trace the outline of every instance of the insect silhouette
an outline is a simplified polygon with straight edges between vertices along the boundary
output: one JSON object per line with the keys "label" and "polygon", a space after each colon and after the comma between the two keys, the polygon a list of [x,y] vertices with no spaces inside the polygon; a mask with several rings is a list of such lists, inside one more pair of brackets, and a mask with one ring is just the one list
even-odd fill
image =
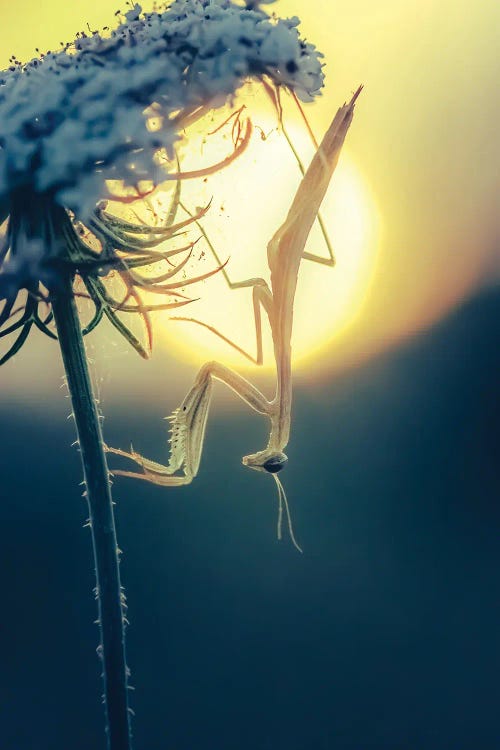
{"label": "insect silhouette", "polygon": [[[267,256],[270,273],[270,287],[263,278],[254,278],[232,283],[224,271],[230,289],[251,288],[256,332],[256,364],[263,364],[262,329],[262,309],[267,316],[271,330],[276,368],[275,395],[270,401],[247,379],[219,362],[208,362],[200,370],[193,385],[180,406],[171,416],[170,453],[169,463],[165,465],[152,461],[133,451],[129,453],[118,449],[108,448],[111,452],[129,458],[141,467],[143,473],[113,470],[113,474],[145,480],[163,486],[177,486],[189,484],[198,473],[201,458],[214,378],[231,388],[250,408],[270,419],[270,433],[265,449],[242,457],[242,463],[249,468],[272,475],[277,486],[279,503],[278,518],[278,538],[281,538],[283,507],[286,511],[288,528],[292,542],[301,551],[294,534],[285,491],[277,475],[289,461],[284,451],[289,441],[292,399],[291,346],[294,301],[300,263],[303,258],[322,263],[326,260],[303,250],[337,164],[344,141],[353,117],[355,103],[362,89],[360,85],[350,101],[338,110],[303,176],[284,222],[268,243]],[[243,350],[209,325],[189,318],[180,318],[200,324],[217,334],[243,354]],[[215,250],[209,243],[209,247],[218,260]]]}

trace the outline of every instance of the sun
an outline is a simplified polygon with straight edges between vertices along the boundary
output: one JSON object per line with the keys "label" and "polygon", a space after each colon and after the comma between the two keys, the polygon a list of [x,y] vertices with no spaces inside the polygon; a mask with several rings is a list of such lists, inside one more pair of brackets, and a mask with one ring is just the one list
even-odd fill
{"label": "sun", "polygon": [[[202,181],[186,181],[182,183],[182,202],[193,209],[211,201],[210,209],[203,221],[203,228],[225,265],[226,272],[232,281],[261,277],[269,282],[266,248],[268,241],[283,221],[301,178],[297,163],[284,136],[277,128],[275,118],[263,116],[254,118],[255,130],[250,146],[231,166]],[[313,368],[321,361],[321,354],[343,335],[360,312],[372,277],[376,256],[377,213],[371,194],[347,151],[342,155],[321,211],[337,262],[334,268],[308,261],[301,263],[294,309],[294,328],[292,340],[294,366]],[[255,356],[255,328],[250,288],[230,290],[220,272],[201,283],[187,288],[190,297],[198,298],[179,314],[195,318],[215,328],[250,354]],[[229,365],[245,369],[255,367],[235,349],[206,329],[193,323],[174,321],[166,313],[158,319],[157,343],[182,359],[198,365],[209,359],[218,359]],[[203,123],[196,134],[191,134],[181,154],[184,169],[215,161],[231,150],[230,124],[214,148],[210,135],[225,118],[220,112],[213,121]],[[306,166],[315,151],[304,125],[292,122],[287,124],[288,133]],[[205,242],[196,246],[195,261],[188,273],[198,275],[218,266]],[[307,251],[326,257],[329,251],[317,222],[308,240]],[[274,367],[269,326],[263,319],[264,368]],[[164,209],[171,196],[165,194],[157,197],[157,208]]]}

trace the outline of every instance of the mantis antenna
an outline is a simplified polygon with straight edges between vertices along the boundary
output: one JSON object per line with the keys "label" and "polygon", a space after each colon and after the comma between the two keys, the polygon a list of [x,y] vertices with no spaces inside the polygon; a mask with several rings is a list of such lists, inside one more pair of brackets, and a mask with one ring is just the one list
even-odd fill
{"label": "mantis antenna", "polygon": [[[269,439],[265,449],[242,457],[242,464],[256,471],[273,474],[278,491],[278,537],[281,536],[282,518],[284,505],[291,541],[301,551],[295,539],[287,500],[283,487],[276,474],[284,468],[288,460],[284,452],[289,440],[292,402],[291,339],[294,301],[300,262],[305,257],[311,260],[325,260],[304,252],[306,242],[337,164],[344,141],[353,117],[355,103],[362,89],[361,85],[356,91],[349,103],[343,105],[336,113],[299,185],[285,221],[268,243],[267,255],[271,278],[270,286],[260,277],[232,283],[223,269],[229,288],[252,288],[256,335],[256,357],[252,357],[209,325],[196,321],[218,335],[258,364],[262,364],[262,309],[267,316],[271,330],[276,368],[276,380],[274,396],[270,401],[251,383],[241,375],[218,362],[208,362],[200,370],[191,389],[171,417],[169,463],[165,465],[149,460],[133,450],[129,452],[108,448],[110,452],[129,458],[141,468],[143,472],[113,471],[113,474],[131,477],[163,486],[179,486],[189,484],[198,473],[201,458],[214,378],[224,383],[255,411],[267,417],[270,423]],[[201,230],[220,265],[218,257],[200,225]]]}

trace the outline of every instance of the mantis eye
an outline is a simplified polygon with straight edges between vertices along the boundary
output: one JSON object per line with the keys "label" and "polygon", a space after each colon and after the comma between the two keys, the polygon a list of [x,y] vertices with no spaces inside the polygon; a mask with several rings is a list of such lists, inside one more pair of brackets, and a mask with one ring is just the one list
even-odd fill
{"label": "mantis eye", "polygon": [[277,453],[266,460],[262,467],[268,472],[271,473],[277,473],[282,470],[288,461],[288,457],[283,453]]}

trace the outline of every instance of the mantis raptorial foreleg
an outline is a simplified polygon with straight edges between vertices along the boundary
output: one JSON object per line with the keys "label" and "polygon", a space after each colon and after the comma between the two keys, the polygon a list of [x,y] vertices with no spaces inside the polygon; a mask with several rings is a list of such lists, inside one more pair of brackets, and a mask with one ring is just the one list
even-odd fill
{"label": "mantis raptorial foreleg", "polygon": [[[192,387],[180,406],[169,419],[172,423],[170,442],[170,460],[167,466],[145,458],[133,450],[128,452],[108,447],[109,452],[128,458],[141,466],[143,473],[116,471],[112,473],[140,479],[164,486],[178,486],[190,483],[197,474],[200,462],[214,379],[225,384],[256,412],[271,417],[275,410],[274,405],[252,384],[242,376],[217,362],[209,362],[201,368]],[[184,476],[175,476],[175,471],[183,471]]]}

